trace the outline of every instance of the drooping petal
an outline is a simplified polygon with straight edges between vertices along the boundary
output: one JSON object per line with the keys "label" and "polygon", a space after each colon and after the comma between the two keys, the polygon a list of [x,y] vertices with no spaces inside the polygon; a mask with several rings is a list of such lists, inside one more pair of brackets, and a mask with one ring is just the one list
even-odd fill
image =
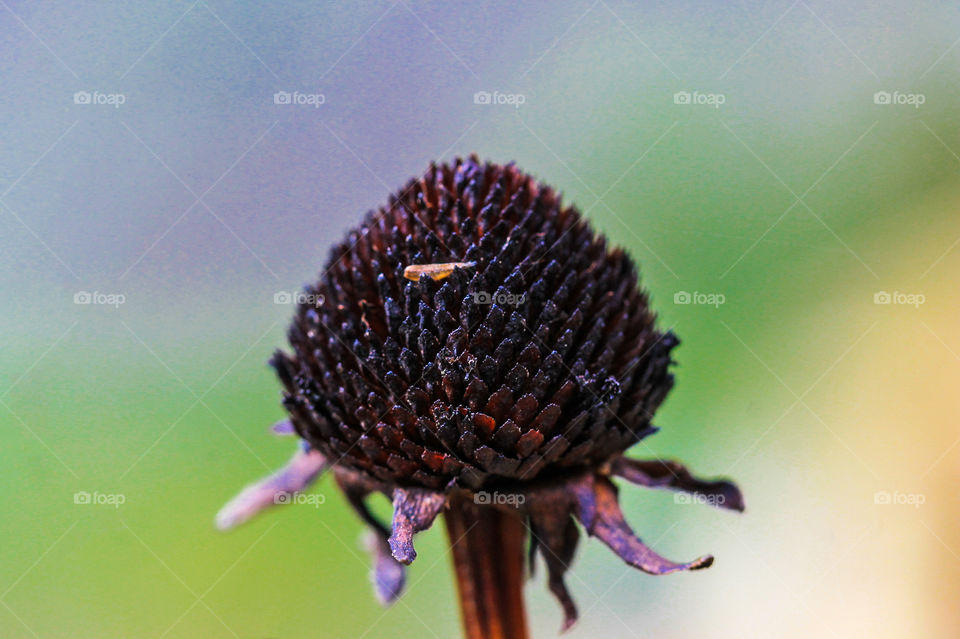
{"label": "drooping petal", "polygon": [[413,545],[413,535],[430,527],[444,505],[446,498],[443,493],[417,488],[396,488],[393,494],[393,506],[394,510],[391,535],[389,541],[392,554],[400,563],[409,564],[417,557]]}
{"label": "drooping petal", "polygon": [[405,567],[392,556],[388,540],[390,533],[386,526],[369,511],[364,500],[369,494],[376,491],[375,485],[358,473],[342,467],[334,467],[334,477],[349,503],[358,515],[371,529],[365,541],[365,545],[373,560],[371,578],[377,598],[384,605],[390,604],[398,598],[405,586]]}
{"label": "drooping petal", "polygon": [[328,465],[326,457],[318,451],[311,449],[305,442],[301,442],[296,452],[288,463],[275,473],[248,486],[222,508],[216,516],[215,525],[220,531],[226,531],[248,520],[259,512],[273,505],[287,503],[284,497],[307,488]]}
{"label": "drooping petal", "polygon": [[579,537],[577,526],[566,508],[558,508],[556,502],[548,501],[535,501],[530,504],[531,538],[531,547],[539,549],[547,568],[549,588],[560,603],[564,612],[564,622],[560,632],[566,631],[575,623],[578,617],[577,608],[564,582],[564,575],[574,557]]}
{"label": "drooping petal", "polygon": [[290,420],[286,419],[287,420],[282,420],[272,425],[271,430],[275,435],[282,436],[295,436],[296,432]]}
{"label": "drooping petal", "polygon": [[685,466],[675,461],[667,460],[636,460],[620,457],[613,465],[612,472],[635,484],[655,488],[664,487],[704,496],[705,503],[742,512],[745,506],[742,494],[737,485],[725,480],[704,480],[694,477]]}
{"label": "drooping petal", "polygon": [[[661,556],[645,545],[634,533],[624,519],[618,503],[616,488],[606,477],[596,476],[593,482],[593,502],[584,504],[578,499],[576,512],[589,534],[598,538],[609,547],[628,564],[652,575],[662,575],[684,570],[694,570],[708,567],[713,563],[713,557],[708,555],[686,563],[676,563]],[[577,492],[578,498],[583,493]],[[592,517],[592,523],[588,523]]]}
{"label": "drooping petal", "polygon": [[574,506],[578,518],[587,530],[589,532],[594,525],[597,515],[597,504],[594,474],[588,472],[568,483],[570,493],[569,498],[573,500]]}
{"label": "drooping petal", "polygon": [[371,578],[378,601],[383,605],[392,604],[402,593],[405,583],[405,566],[399,562],[392,556],[390,547],[385,537],[371,531],[368,535],[366,541],[366,546],[373,559],[373,568],[371,572]]}

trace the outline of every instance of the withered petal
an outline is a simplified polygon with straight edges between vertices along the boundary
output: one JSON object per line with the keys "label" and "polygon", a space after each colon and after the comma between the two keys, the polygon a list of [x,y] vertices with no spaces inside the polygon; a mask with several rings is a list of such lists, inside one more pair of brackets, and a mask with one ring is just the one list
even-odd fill
{"label": "withered petal", "polygon": [[446,498],[443,493],[417,488],[396,488],[393,493],[393,510],[392,532],[389,538],[389,544],[393,556],[402,564],[410,564],[416,557],[413,542],[413,535],[430,527],[446,502]]}
{"label": "withered petal", "polygon": [[371,577],[376,595],[381,604],[388,605],[394,602],[402,593],[405,583],[405,566],[399,562],[392,556],[390,547],[386,538],[372,532],[367,536],[367,548],[370,552],[374,562]]}
{"label": "withered petal", "polygon": [[220,531],[225,531],[245,522],[262,510],[274,505],[285,503],[281,497],[306,489],[328,465],[328,460],[322,453],[309,447],[305,442],[301,442],[296,452],[286,465],[271,475],[247,486],[219,511],[215,519],[215,525]]}
{"label": "withered petal", "polygon": [[705,568],[712,564],[713,557],[708,555],[686,563],[677,563],[664,558],[648,547],[637,537],[625,521],[618,503],[616,488],[606,477],[596,476],[593,482],[593,503],[583,504],[583,491],[577,491],[578,499],[576,509],[577,515],[591,536],[597,537],[627,563],[649,574],[662,575],[684,570],[693,570]]}
{"label": "withered petal", "polygon": [[704,480],[694,477],[684,465],[672,460],[637,460],[620,457],[613,464],[612,473],[638,485],[655,488],[670,488],[709,497],[707,503],[720,507],[742,512],[745,507],[743,496],[738,487],[730,481],[722,480]]}
{"label": "withered petal", "polygon": [[579,539],[579,532],[573,519],[566,508],[556,508],[557,504],[550,501],[545,500],[530,503],[531,537],[531,548],[538,548],[548,570],[548,587],[560,603],[564,612],[564,622],[560,632],[567,631],[578,619],[578,611],[564,581],[564,575],[574,557]]}
{"label": "withered petal", "polygon": [[377,598],[384,605],[390,604],[400,596],[405,585],[405,567],[392,556],[388,540],[390,533],[389,529],[369,511],[364,500],[368,495],[376,490],[375,484],[359,473],[336,465],[333,470],[335,479],[350,504],[358,515],[371,529],[365,543],[366,548],[370,552],[373,562],[371,578]]}
{"label": "withered petal", "polygon": [[288,418],[277,422],[271,426],[271,430],[275,435],[282,436],[293,436],[297,434],[291,422]]}

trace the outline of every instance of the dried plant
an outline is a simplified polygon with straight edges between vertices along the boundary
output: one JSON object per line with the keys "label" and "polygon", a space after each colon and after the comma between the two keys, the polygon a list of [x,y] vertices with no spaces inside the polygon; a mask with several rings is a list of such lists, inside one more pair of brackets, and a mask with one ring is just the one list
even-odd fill
{"label": "dried plant", "polygon": [[[667,488],[709,497],[711,503],[742,511],[743,499],[732,482],[699,480],[674,461],[639,461],[622,456],[625,450],[656,431],[650,420],[673,384],[670,353],[679,341],[671,332],[659,332],[632,259],[594,232],[574,208],[563,206],[557,193],[511,165],[482,164],[474,157],[428,168],[334,247],[319,281],[307,290],[288,332],[292,353],[277,352],[272,362],[282,382],[289,420],[276,428],[300,437],[300,448],[286,468],[241,492],[217,517],[220,528],[230,528],[285,495],[303,489],[328,467],[349,503],[374,532],[373,571],[376,594],[387,603],[402,593],[405,566],[416,558],[412,538],[443,514],[451,540],[466,634],[471,639],[527,636],[522,590],[526,553],[532,569],[536,553],[546,564],[549,588],[563,607],[566,629],[577,619],[577,609],[563,581],[582,531],[603,541],[628,564],[654,575],[704,568],[713,563],[710,555],[679,564],[659,556],[635,535],[620,512],[613,476],[651,488]],[[393,522],[386,526],[370,513],[364,500],[378,491],[393,501]]]}

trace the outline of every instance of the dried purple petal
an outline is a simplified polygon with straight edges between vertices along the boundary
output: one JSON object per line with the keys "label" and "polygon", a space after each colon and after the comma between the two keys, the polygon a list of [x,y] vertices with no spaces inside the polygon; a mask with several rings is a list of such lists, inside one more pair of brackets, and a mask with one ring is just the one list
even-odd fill
{"label": "dried purple petal", "polygon": [[548,576],[548,587],[561,604],[564,612],[564,621],[561,631],[569,629],[578,618],[577,608],[564,582],[564,575],[573,559],[579,539],[579,532],[573,519],[567,509],[557,508],[556,502],[541,499],[531,501],[529,508],[531,532],[531,551],[538,549],[546,565]]}
{"label": "dried purple petal", "polygon": [[390,604],[401,594],[405,583],[405,566],[393,557],[388,540],[390,533],[386,526],[375,517],[366,506],[365,499],[376,490],[376,485],[358,473],[342,467],[334,467],[334,478],[349,503],[358,515],[370,528],[364,544],[374,560],[371,577],[378,600],[384,604]]}
{"label": "dried purple petal", "polygon": [[613,550],[625,562],[649,574],[662,575],[683,570],[694,570],[709,567],[713,562],[713,557],[708,555],[686,563],[676,563],[660,556],[644,544],[633,532],[624,519],[617,500],[616,488],[605,478],[599,476],[593,483],[593,498],[588,505],[578,505],[577,513],[590,535],[597,537]]}
{"label": "dried purple petal", "polygon": [[297,434],[292,424],[289,419],[285,419],[278,422],[271,426],[271,431],[278,436],[293,436]]}
{"label": "dried purple petal", "polygon": [[366,536],[366,545],[373,558],[373,567],[371,573],[371,578],[377,598],[382,604],[387,605],[396,600],[402,592],[405,585],[405,566],[394,558],[389,545],[384,537],[371,532]]}
{"label": "dried purple petal", "polygon": [[389,544],[393,555],[400,563],[409,564],[415,559],[416,555],[413,545],[413,535],[430,527],[444,505],[446,499],[444,494],[420,489],[409,489],[397,488],[394,492],[393,499],[394,513],[392,525],[392,533],[389,539]]}
{"label": "dried purple petal", "polygon": [[221,509],[216,518],[216,527],[221,530],[228,530],[248,520],[262,510],[274,505],[288,503],[287,497],[308,487],[327,466],[328,462],[324,454],[310,448],[303,442],[286,466],[273,474],[248,486]]}
{"label": "dried purple petal", "polygon": [[724,480],[708,481],[695,478],[683,465],[675,461],[659,460],[642,461],[621,457],[613,463],[612,473],[639,485],[656,488],[661,487],[672,488],[706,497],[705,501],[709,504],[742,512],[745,506],[742,494],[735,484]]}

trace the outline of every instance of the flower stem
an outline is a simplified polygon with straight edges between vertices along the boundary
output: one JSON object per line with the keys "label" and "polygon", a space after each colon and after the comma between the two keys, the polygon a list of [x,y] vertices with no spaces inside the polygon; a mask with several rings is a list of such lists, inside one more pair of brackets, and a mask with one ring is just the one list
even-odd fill
{"label": "flower stem", "polygon": [[448,509],[444,514],[448,536],[451,544],[465,634],[467,639],[528,639],[523,596],[526,527],[520,513],[492,506],[475,504],[471,496],[451,496]]}

